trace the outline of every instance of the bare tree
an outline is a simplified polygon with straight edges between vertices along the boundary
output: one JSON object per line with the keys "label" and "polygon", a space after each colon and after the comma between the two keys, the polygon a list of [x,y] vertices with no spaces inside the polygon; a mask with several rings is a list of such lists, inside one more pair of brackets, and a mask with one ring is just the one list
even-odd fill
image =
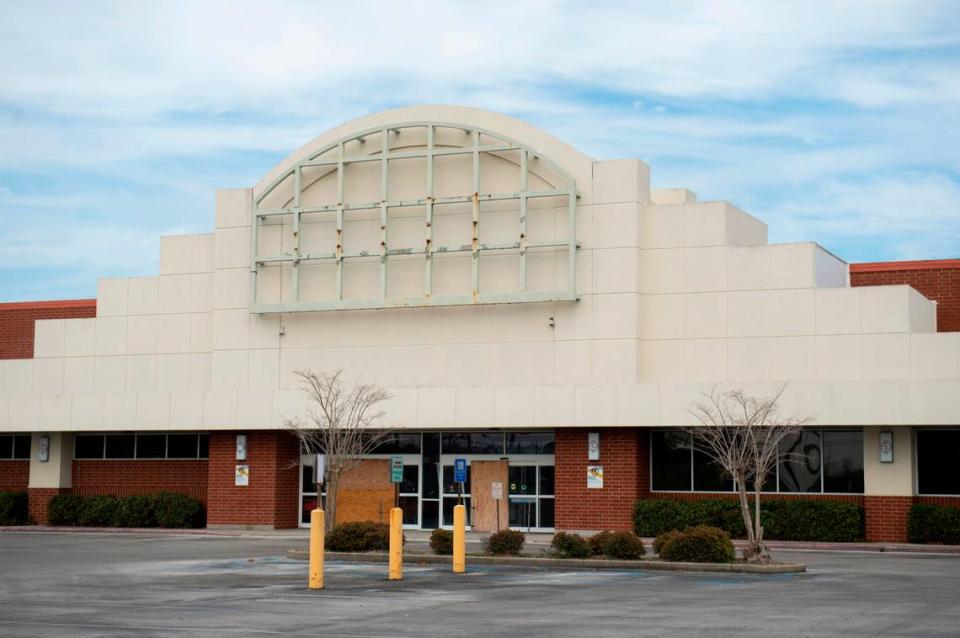
{"label": "bare tree", "polygon": [[329,373],[318,373],[308,370],[295,371],[311,403],[305,419],[299,417],[285,421],[285,427],[299,439],[301,451],[325,453],[326,526],[329,530],[335,525],[338,488],[343,474],[360,463],[362,457],[370,453],[384,441],[390,432],[376,427],[377,422],[385,413],[375,407],[391,396],[379,385],[356,382],[350,385],[344,381],[342,368]]}
{"label": "bare tree", "polygon": [[[737,489],[742,516],[746,529],[748,545],[743,552],[744,559],[750,562],[770,562],[770,555],[764,541],[760,510],[760,497],[770,474],[786,456],[780,452],[780,442],[790,436],[797,434],[804,425],[812,421],[811,417],[782,415],[777,406],[785,388],[785,384],[769,397],[752,397],[739,390],[719,392],[715,389],[708,394],[704,393],[704,399],[693,403],[689,411],[702,425],[688,429],[694,449],[703,453],[719,466],[728,477],[732,478]],[[752,517],[747,494],[749,485],[753,488],[754,511]]]}

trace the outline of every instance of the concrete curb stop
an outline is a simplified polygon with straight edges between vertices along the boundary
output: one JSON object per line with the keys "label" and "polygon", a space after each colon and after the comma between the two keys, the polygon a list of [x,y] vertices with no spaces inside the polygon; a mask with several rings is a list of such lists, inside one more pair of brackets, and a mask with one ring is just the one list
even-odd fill
{"label": "concrete curb stop", "polygon": [[[806,571],[805,565],[800,563],[780,563],[761,565],[738,563],[703,563],[669,562],[649,559],[633,560],[589,559],[571,559],[503,556],[467,556],[467,565],[512,566],[534,567],[552,569],[612,570],[691,572],[770,574],[801,573]],[[368,563],[388,563],[388,554],[381,553],[326,552],[326,559],[332,561]],[[451,565],[451,556],[424,554],[408,555],[404,559],[405,564],[438,564]],[[287,558],[295,560],[308,560],[309,551],[293,549],[287,551]]]}

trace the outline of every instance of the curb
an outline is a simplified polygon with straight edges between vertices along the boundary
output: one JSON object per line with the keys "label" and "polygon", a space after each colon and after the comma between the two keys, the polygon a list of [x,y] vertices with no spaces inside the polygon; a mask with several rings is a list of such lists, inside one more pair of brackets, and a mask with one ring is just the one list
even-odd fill
{"label": "curb", "polygon": [[[775,574],[800,573],[807,571],[805,565],[800,563],[781,563],[766,565],[756,565],[732,563],[692,563],[680,562],[674,563],[650,559],[632,560],[536,558],[520,557],[478,556],[467,555],[467,565],[515,566],[557,569],[654,571],[687,572]],[[376,553],[325,552],[326,560],[366,563],[386,563],[390,560],[388,554]],[[451,557],[440,555],[407,555],[404,559],[404,564],[412,565],[421,564],[434,564],[451,565]],[[287,551],[286,558],[294,560],[308,560],[310,553],[306,550],[294,550]]]}

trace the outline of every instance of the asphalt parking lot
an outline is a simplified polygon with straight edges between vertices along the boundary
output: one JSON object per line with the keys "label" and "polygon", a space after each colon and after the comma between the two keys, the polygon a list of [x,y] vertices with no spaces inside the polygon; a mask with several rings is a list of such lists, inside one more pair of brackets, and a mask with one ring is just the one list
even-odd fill
{"label": "asphalt parking lot", "polygon": [[282,558],[288,548],[302,546],[302,540],[273,536],[258,537],[174,536],[169,535],[2,532],[0,542],[0,636],[153,636],[186,635],[218,636],[295,635],[360,637],[401,636],[758,636],[960,636],[960,557],[832,552],[779,552],[783,559],[807,562],[807,574],[768,576],[647,572],[548,571],[519,568],[473,568],[457,577],[442,568],[407,565],[403,582],[385,581],[386,566],[328,562],[325,592],[306,590],[306,563]]}

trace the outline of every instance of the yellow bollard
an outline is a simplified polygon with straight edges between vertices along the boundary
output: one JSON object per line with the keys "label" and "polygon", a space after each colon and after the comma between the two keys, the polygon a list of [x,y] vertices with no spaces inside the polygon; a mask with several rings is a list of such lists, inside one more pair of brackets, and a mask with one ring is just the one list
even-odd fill
{"label": "yellow bollard", "polygon": [[310,540],[309,563],[309,589],[324,589],[324,553],[325,531],[325,512],[320,509],[316,509],[311,512]]}
{"label": "yellow bollard", "polygon": [[461,573],[465,572],[465,522],[466,514],[464,505],[456,505],[453,510],[454,516],[453,545],[453,573]]}
{"label": "yellow bollard", "polygon": [[389,580],[402,580],[402,567],[403,559],[402,555],[403,547],[403,533],[402,528],[403,516],[403,512],[401,508],[395,507],[390,510],[389,564]]}

